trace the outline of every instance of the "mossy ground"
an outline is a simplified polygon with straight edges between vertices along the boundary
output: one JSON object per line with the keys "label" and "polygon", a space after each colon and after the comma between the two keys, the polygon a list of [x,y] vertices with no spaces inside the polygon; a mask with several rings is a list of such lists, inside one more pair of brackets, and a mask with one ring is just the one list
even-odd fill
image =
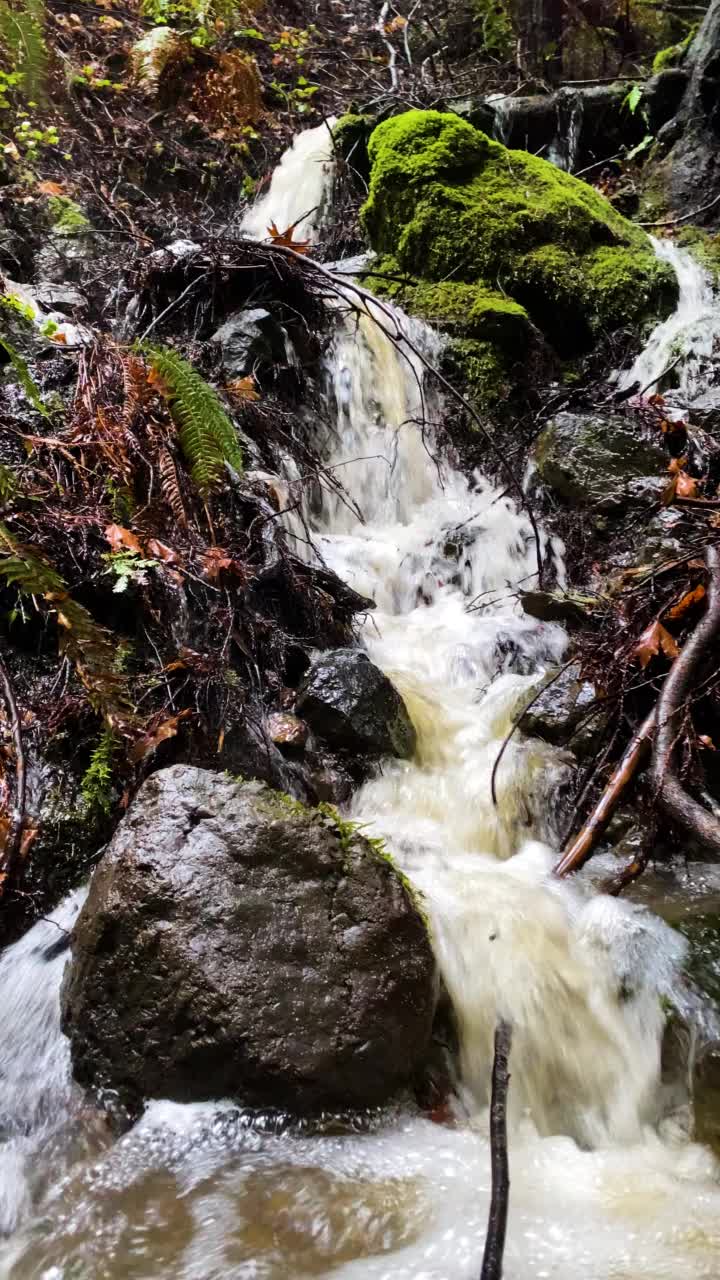
{"label": "mossy ground", "polygon": [[[656,259],[646,234],[625,219],[594,189],[535,156],[505,148],[454,115],[413,110],[385,121],[374,130],[369,145],[371,176],[369,195],[362,212],[364,224],[376,251],[393,256],[399,270],[442,285],[480,285],[484,293],[519,304],[562,355],[587,350],[602,332],[643,322],[669,310],[676,298],[675,276]],[[447,308],[450,294],[434,302]],[[459,310],[461,294],[451,306]]]}

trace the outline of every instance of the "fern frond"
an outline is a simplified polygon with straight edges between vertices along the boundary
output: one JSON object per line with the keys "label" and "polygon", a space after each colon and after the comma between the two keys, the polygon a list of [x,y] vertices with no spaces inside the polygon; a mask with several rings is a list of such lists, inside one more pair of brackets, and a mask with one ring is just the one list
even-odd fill
{"label": "fern frond", "polygon": [[0,576],[24,595],[42,596],[54,608],[59,626],[63,629],[62,649],[74,664],[94,708],[104,715],[109,725],[128,725],[134,720],[125,678],[117,669],[117,636],[95,622],[88,610],[70,596],[64,579],[52,565],[32,548],[17,541],[5,525],[0,523]]}
{"label": "fern frond", "polygon": [[113,795],[113,759],[118,750],[120,743],[112,731],[106,728],[101,735],[92,752],[89,765],[82,779],[81,791],[85,812],[92,816],[109,815],[112,807]]}
{"label": "fern frond", "polygon": [[168,400],[171,414],[176,425],[181,446],[193,479],[202,496],[206,497],[218,483],[226,461],[237,471],[242,471],[242,456],[234,426],[216,392],[198,373],[191,364],[172,349],[143,345],[142,349],[150,360],[158,389]]}
{"label": "fern frond", "polygon": [[16,349],[4,338],[0,337],[0,346],[7,354],[23,390],[27,398],[32,405],[43,417],[48,418],[50,414],[42,399],[40,391],[29,370],[27,363]]}
{"label": "fern frond", "polygon": [[0,0],[0,39],[8,52],[12,69],[21,75],[23,92],[28,99],[40,102],[44,99],[47,74],[47,49],[44,36],[45,18],[45,0],[24,0],[19,4],[12,4],[7,0]]}
{"label": "fern frond", "polygon": [[181,527],[187,527],[187,518],[176,467],[174,460],[169,450],[164,447],[160,450],[159,461],[159,466],[161,478],[161,488],[166,501],[172,510],[176,520]]}

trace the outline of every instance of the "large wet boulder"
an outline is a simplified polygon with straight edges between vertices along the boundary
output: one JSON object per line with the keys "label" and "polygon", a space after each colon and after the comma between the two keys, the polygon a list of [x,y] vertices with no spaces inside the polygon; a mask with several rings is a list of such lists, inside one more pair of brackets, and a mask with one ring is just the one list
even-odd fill
{"label": "large wet boulder", "polygon": [[553,673],[523,712],[519,725],[522,732],[558,746],[569,746],[577,757],[582,758],[592,753],[597,747],[607,720],[601,698],[595,685],[583,676],[580,662],[574,662],[557,672]]}
{"label": "large wet boulder", "polygon": [[428,1048],[436,994],[435,963],[423,920],[405,882],[382,852],[329,813],[309,810],[259,783],[241,783],[221,774],[180,765],[157,772],[144,784],[95,871],[88,896],[72,935],[72,958],[62,993],[64,1030],[70,1036],[74,1073],[83,1085],[113,1088],[130,1107],[152,1096],[186,1101],[231,1097],[248,1104],[277,1106],[296,1112],[382,1104],[422,1066]]}
{"label": "large wet boulder", "polygon": [[525,309],[530,319],[561,354],[573,354],[591,347],[599,335],[627,324],[638,325],[671,309],[678,293],[674,273],[657,259],[646,233],[626,220],[595,189],[539,158],[522,151],[510,151],[455,115],[415,109],[381,122],[370,137],[371,182],[362,220],[374,247],[398,273],[501,292]]}
{"label": "large wet boulder", "polygon": [[667,481],[667,459],[660,443],[643,435],[636,422],[617,414],[579,414],[564,412],[557,415],[543,430],[537,441],[534,457],[539,479],[563,501],[572,506],[582,506],[609,512],[620,509],[627,503],[658,502]]}
{"label": "large wet boulder", "polygon": [[333,748],[366,756],[392,756],[408,759],[415,750],[416,734],[403,700],[388,677],[372,663],[365,651],[357,649],[338,649],[322,655],[313,663],[301,687],[295,708],[317,736]]}

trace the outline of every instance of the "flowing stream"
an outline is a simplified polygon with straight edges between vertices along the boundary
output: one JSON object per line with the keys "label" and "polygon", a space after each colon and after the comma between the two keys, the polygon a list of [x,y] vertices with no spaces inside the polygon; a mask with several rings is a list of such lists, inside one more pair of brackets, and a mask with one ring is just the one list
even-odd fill
{"label": "flowing stream", "polygon": [[[487,1094],[495,1019],[510,1018],[514,1027],[510,1095],[511,1204],[505,1280],[716,1280],[720,1253],[720,1183],[714,1154],[690,1140],[691,1110],[685,1079],[661,1076],[661,1048],[668,1007],[678,1008],[695,1040],[718,1033],[714,1014],[685,986],[683,938],[644,907],[598,894],[587,877],[560,884],[550,878],[567,764],[560,753],[533,740],[514,739],[499,769],[497,808],[489,790],[493,761],[516,712],[546,670],[561,661],[567,639],[559,627],[529,620],[519,611],[512,588],[534,577],[536,547],[527,518],[480,476],[463,477],[442,445],[442,408],[408,346],[396,348],[368,315],[358,323],[338,312],[324,373],[332,427],[324,451],[363,517],[333,491],[306,500],[306,516],[323,559],[378,606],[364,626],[361,641],[402,692],[417,728],[419,746],[412,762],[390,762],[354,796],[351,814],[385,837],[399,864],[424,896],[439,964],[456,1010],[461,1036],[461,1098],[452,1124],[439,1124],[410,1109],[377,1114],[355,1130],[329,1125],[321,1132],[288,1129],[225,1103],[186,1106],[155,1102],[131,1131],[116,1141],[70,1082],[67,1047],[59,1029],[59,987],[66,956],[63,941],[81,900],[77,893],[0,958],[0,1000],[6,1031],[0,1054],[0,1232],[0,1276],[13,1280],[171,1280],[294,1280],[303,1276],[344,1280],[469,1280],[479,1275],[489,1196]],[[272,218],[280,227],[323,203],[332,178],[326,129],[298,140],[244,229],[261,235]],[[416,348],[436,357],[441,340],[423,326],[396,312],[397,322]],[[630,377],[660,365],[657,330]],[[551,547],[562,577],[562,546]]]}

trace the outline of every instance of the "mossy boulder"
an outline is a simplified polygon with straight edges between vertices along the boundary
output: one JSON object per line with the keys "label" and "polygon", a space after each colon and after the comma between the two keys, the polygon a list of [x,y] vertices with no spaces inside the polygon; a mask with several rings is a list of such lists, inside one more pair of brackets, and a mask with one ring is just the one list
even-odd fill
{"label": "mossy boulder", "polygon": [[413,110],[385,121],[376,127],[369,141],[371,172],[369,195],[361,216],[375,250],[393,257],[399,270],[451,288],[466,287],[457,297],[457,309],[467,305],[467,286],[501,295],[520,305],[561,354],[566,355],[589,349],[600,333],[627,325],[637,326],[671,309],[678,291],[673,271],[656,259],[647,235],[623,217],[594,189],[535,156],[505,148],[453,114]]}
{"label": "mossy boulder", "polygon": [[538,475],[543,484],[569,505],[586,507],[600,511],[611,511],[629,500],[641,500],[646,495],[658,500],[667,478],[665,469],[667,461],[661,445],[641,436],[634,422],[619,415],[579,414],[559,413],[544,429],[537,441],[534,457]]}

